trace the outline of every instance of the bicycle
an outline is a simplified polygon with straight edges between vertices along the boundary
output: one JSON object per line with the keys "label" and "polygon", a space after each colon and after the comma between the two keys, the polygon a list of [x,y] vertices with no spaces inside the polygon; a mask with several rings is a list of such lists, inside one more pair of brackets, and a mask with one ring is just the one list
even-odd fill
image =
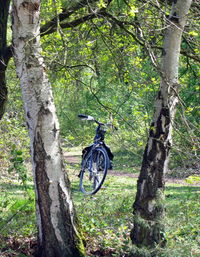
{"label": "bicycle", "polygon": [[112,169],[112,161],[114,156],[110,150],[110,148],[105,144],[104,140],[106,131],[103,127],[108,124],[102,123],[98,121],[91,116],[80,114],[77,116],[83,120],[94,121],[99,126],[97,126],[93,144],[83,149],[82,153],[82,157],[81,170],[79,174],[80,182],[80,189],[84,194],[91,195],[97,193],[102,186],[106,177],[108,169]]}

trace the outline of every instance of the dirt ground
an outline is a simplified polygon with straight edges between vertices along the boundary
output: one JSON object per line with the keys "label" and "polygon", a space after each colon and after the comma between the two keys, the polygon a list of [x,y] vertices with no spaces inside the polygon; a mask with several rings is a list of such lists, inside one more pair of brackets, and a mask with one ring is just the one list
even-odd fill
{"label": "dirt ground", "polygon": [[[165,180],[166,183],[177,184],[192,186],[200,186],[200,182],[188,183],[187,182],[185,178],[176,178],[166,177]],[[80,164],[81,156],[79,155],[72,155],[68,154],[66,155],[64,154],[65,161],[70,165],[72,165],[72,166],[76,164],[76,165]],[[109,170],[109,174],[111,174],[117,176],[125,176],[129,177],[136,178],[139,176],[139,173],[126,173],[124,170],[123,172],[117,169],[116,171],[115,167],[113,170]]]}

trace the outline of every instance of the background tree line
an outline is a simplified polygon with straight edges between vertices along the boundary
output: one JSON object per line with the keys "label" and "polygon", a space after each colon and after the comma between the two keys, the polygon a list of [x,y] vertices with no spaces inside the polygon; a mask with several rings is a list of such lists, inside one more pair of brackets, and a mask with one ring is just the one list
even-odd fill
{"label": "background tree line", "polygon": [[[157,4],[152,1],[144,3],[137,1],[130,2],[118,1],[101,2],[95,1],[83,2],[68,6],[67,2],[50,4],[47,0],[41,7],[42,17],[42,44],[45,61],[48,67],[49,75],[53,85],[54,94],[60,119],[62,135],[74,144],[80,143],[79,134],[80,125],[76,117],[77,112],[87,112],[95,116],[115,122],[121,128],[116,141],[125,142],[123,151],[133,153],[133,161],[138,163],[145,142],[153,105],[159,83],[159,74],[153,64],[158,66],[162,53],[162,41],[164,30],[164,17],[168,14],[171,7],[167,2],[162,1]],[[194,1],[192,7],[189,20],[183,38],[180,65],[180,82],[184,85],[180,93],[181,103],[179,107],[175,129],[175,139],[172,154],[176,164],[185,165],[189,156],[189,160],[197,155],[198,144],[195,139],[198,135],[199,98],[198,69],[199,58],[198,29],[198,2]],[[12,33],[8,31],[7,49],[4,41],[2,48],[8,51],[0,51],[7,56]],[[7,84],[12,86],[13,77],[12,68],[12,63],[10,63]],[[61,13],[57,20],[52,18]],[[12,75],[12,82],[8,80]],[[12,109],[11,112],[20,112]],[[62,27],[66,28],[62,33]],[[137,151],[133,146],[137,145]],[[49,29],[51,23],[53,28]],[[83,18],[88,17],[88,21]],[[4,89],[1,94],[3,96]],[[2,99],[6,99],[5,95]]]}
{"label": "background tree line", "polygon": [[[117,140],[125,142],[124,151],[133,151],[132,157],[136,163],[141,155],[152,113],[154,101],[159,83],[159,75],[156,69],[152,67],[152,59],[158,69],[162,54],[162,42],[164,31],[164,17],[170,10],[171,6],[165,2],[160,4],[160,9],[152,1],[145,3],[133,2],[131,6],[126,2],[122,1],[107,3],[90,5],[91,12],[98,12],[94,19],[77,27],[68,29],[64,34],[57,32],[57,37],[62,39],[62,41],[56,39],[54,34],[49,40],[54,40],[56,51],[52,59],[52,47],[50,53],[51,57],[50,66],[57,73],[52,75],[56,80],[56,86],[60,75],[63,93],[66,97],[59,98],[58,114],[68,120],[67,124],[61,120],[62,131],[71,130],[70,138],[74,141],[80,133],[76,133],[76,129],[81,127],[76,118],[77,112],[84,112],[115,121],[122,132]],[[191,136],[195,129],[187,129],[189,125],[184,126],[185,121],[190,123],[193,113],[196,117],[195,126],[198,127],[198,66],[198,54],[196,54],[197,61],[189,58],[195,56],[192,52],[198,53],[198,37],[195,28],[199,28],[194,14],[199,12],[195,2],[190,14],[194,16],[188,23],[187,27],[188,33],[184,34],[182,46],[182,54],[180,68],[180,83],[191,85],[182,89],[180,95],[182,102],[176,124],[183,124],[182,134],[175,135],[174,158],[180,165],[184,165],[184,151],[179,148],[182,143],[195,154],[194,139],[192,145],[188,148],[189,142],[185,141],[187,130]],[[197,103],[195,108],[185,105],[189,99]],[[55,86],[55,99],[59,93],[61,88]],[[46,36],[43,47],[50,44]],[[68,79],[71,86],[65,87]],[[182,109],[187,111],[183,113],[188,117],[183,117]],[[60,57],[66,52],[65,59]],[[134,149],[136,143],[138,154]],[[82,13],[76,13],[82,18]],[[64,107],[68,101],[68,108]],[[160,10],[162,5],[164,10]]]}

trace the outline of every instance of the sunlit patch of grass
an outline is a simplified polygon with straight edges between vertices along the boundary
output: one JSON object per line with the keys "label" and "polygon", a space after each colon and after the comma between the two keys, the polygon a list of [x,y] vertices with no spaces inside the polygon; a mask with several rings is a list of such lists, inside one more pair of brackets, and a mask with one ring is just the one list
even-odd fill
{"label": "sunlit patch of grass", "polygon": [[168,243],[166,250],[167,256],[173,257],[178,256],[182,257],[195,256],[200,256],[200,215],[199,217],[200,209],[200,187],[196,186],[171,185],[166,188],[166,227],[166,235]]}

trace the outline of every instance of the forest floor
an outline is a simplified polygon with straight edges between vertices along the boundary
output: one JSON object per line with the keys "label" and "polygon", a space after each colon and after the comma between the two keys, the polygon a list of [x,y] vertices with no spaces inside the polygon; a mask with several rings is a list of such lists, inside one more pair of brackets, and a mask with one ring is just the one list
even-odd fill
{"label": "forest floor", "polygon": [[[93,196],[84,196],[79,189],[79,180],[78,176],[81,162],[81,151],[64,151],[64,160],[71,182],[71,187],[75,206],[86,237],[87,249],[87,257],[96,257],[100,256],[115,257],[129,256],[127,254],[131,247],[129,234],[132,227],[132,206],[136,189],[136,184],[139,171],[138,167],[131,169],[123,165],[114,166],[113,170],[109,170],[108,175],[101,190]],[[26,190],[20,183],[16,174],[9,174],[1,169],[0,186],[0,257],[33,257],[37,244],[36,240],[35,211],[34,194],[32,178],[27,181]],[[177,256],[181,257],[196,256],[200,256],[200,236],[199,231],[200,221],[199,217],[200,203],[198,200],[200,193],[200,182],[188,183],[187,179],[171,178],[166,177],[166,182],[166,226],[166,234],[168,243],[168,247],[162,255],[172,257]]]}

